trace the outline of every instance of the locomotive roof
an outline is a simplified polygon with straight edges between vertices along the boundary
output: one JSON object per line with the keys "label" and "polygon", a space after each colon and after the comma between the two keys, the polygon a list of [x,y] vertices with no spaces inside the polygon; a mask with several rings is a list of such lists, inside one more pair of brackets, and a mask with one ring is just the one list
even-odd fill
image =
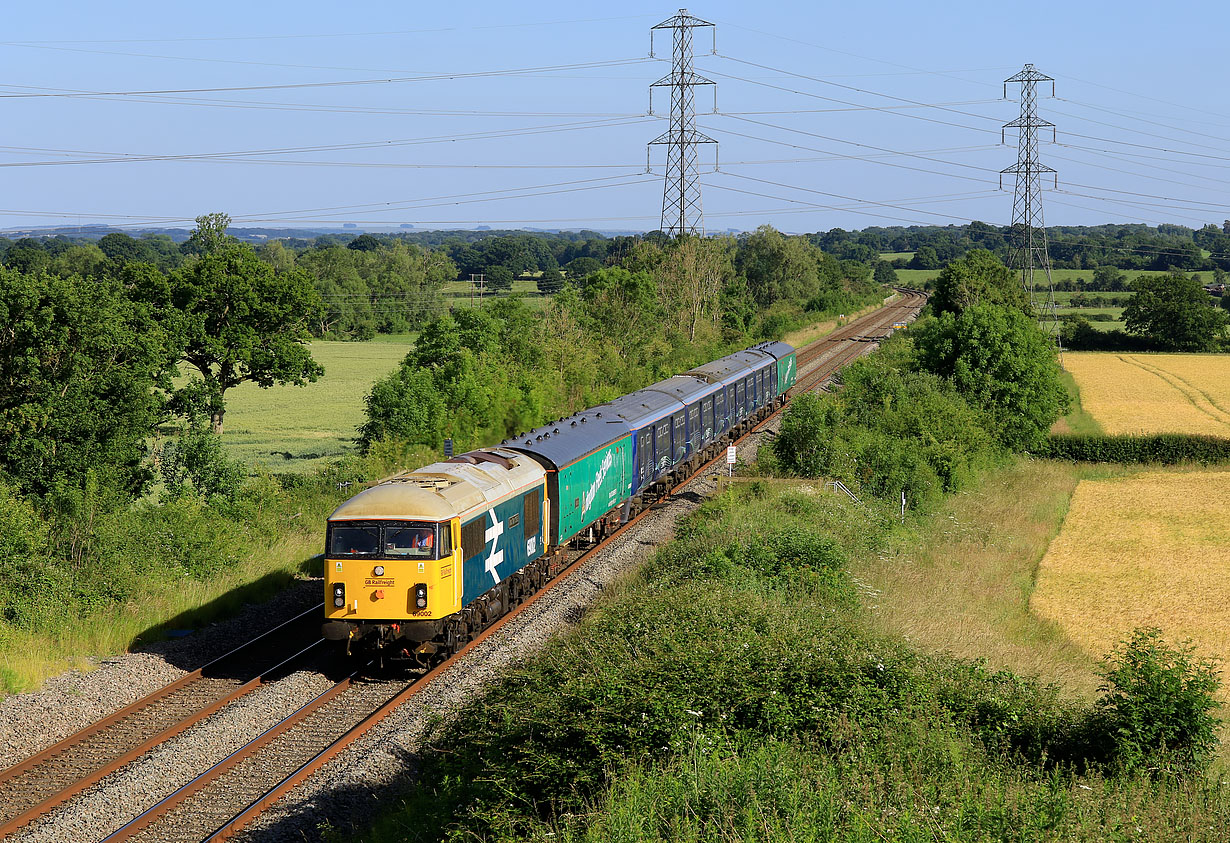
{"label": "locomotive roof", "polygon": [[537,462],[521,454],[505,449],[486,449],[411,471],[398,473],[359,493],[341,504],[329,517],[329,521],[340,520],[394,519],[403,520],[442,520],[480,509],[524,488],[543,482],[545,471]]}
{"label": "locomotive roof", "polygon": [[756,350],[766,353],[779,360],[795,352],[796,349],[791,345],[782,341],[773,340],[763,342],[752,346],[750,350]]}
{"label": "locomotive roof", "polygon": [[559,469],[587,455],[628,435],[630,431],[626,422],[609,409],[609,405],[601,405],[583,411],[550,424],[542,426],[504,441],[502,447],[537,456],[549,462],[554,468]]}

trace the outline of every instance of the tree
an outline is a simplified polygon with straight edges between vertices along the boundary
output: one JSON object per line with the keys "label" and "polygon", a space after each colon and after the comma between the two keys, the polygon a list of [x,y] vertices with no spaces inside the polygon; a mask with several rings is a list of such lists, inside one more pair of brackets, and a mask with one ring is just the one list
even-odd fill
{"label": "tree", "polygon": [[695,341],[698,329],[703,320],[715,322],[721,319],[720,294],[723,287],[734,275],[733,262],[734,242],[729,239],[706,239],[690,236],[681,239],[668,256],[661,269],[661,294],[665,305],[674,311],[678,327],[686,333],[690,342]]}
{"label": "tree", "polygon": [[506,291],[511,290],[514,278],[512,270],[503,265],[497,265],[493,266],[489,266],[486,272],[485,285],[493,290],[501,290]]}
{"label": "tree", "polygon": [[365,233],[358,236],[347,245],[348,249],[367,252],[378,251],[382,248],[379,240],[370,234]]}
{"label": "tree", "polygon": [[[196,369],[197,377],[176,393],[176,408],[187,416],[200,411],[208,415],[214,433],[222,433],[226,390],[248,380],[265,389],[279,383],[301,385],[315,381],[324,371],[312,358],[308,344],[311,337],[310,327],[321,319],[322,303],[307,274],[297,269],[279,274],[259,259],[249,245],[238,243],[223,243],[170,275],[169,305],[182,319],[183,360]],[[203,235],[199,242],[213,242]]]}
{"label": "tree", "polygon": [[[296,264],[311,277],[316,290],[322,298],[322,308],[317,312],[318,320],[311,325],[312,332],[319,336],[329,335],[341,339],[368,340],[376,334],[376,321],[373,312],[369,287],[359,274],[355,266],[356,253],[335,245],[326,248],[311,249],[301,255]],[[287,267],[283,273],[293,270]]]}
{"label": "tree", "polygon": [[578,257],[568,262],[564,267],[568,275],[568,278],[574,281],[578,281],[602,269],[603,267],[602,263],[596,259],[591,257]]}
{"label": "tree", "polygon": [[736,266],[746,277],[749,289],[759,305],[766,307],[779,300],[803,302],[815,295],[821,287],[820,262],[823,254],[805,238],[785,236],[771,226],[763,225],[741,242],[736,258]]}
{"label": "tree", "polygon": [[142,251],[141,243],[125,233],[117,232],[112,232],[100,238],[97,244],[107,258],[120,262],[134,261],[141,259]]}
{"label": "tree", "polygon": [[873,276],[876,283],[888,286],[895,285],[898,281],[898,277],[895,270],[891,264],[883,260],[876,260],[874,266],[874,272]]}
{"label": "tree", "polygon": [[971,405],[982,409],[988,419],[988,427],[1003,445],[1017,451],[1038,446],[1055,420],[1068,408],[1068,395],[1062,384],[1052,341],[1041,330],[1034,319],[1015,308],[979,302],[964,309],[959,315],[948,311],[922,324],[914,331],[920,368],[949,379]]}
{"label": "tree", "polygon": [[119,281],[108,277],[85,280],[77,276],[56,277],[46,273],[24,274],[0,268],[0,410],[0,468],[29,492],[42,495],[56,487],[79,488],[92,473],[97,482],[136,496],[151,478],[143,466],[147,441],[166,411],[158,387],[169,388],[169,369],[175,358],[173,339],[153,315],[151,307],[130,300]]}
{"label": "tree", "polygon": [[181,247],[183,253],[197,255],[213,253],[226,245],[237,241],[226,233],[231,221],[230,215],[220,212],[212,212],[196,218],[197,227]]}
{"label": "tree", "polygon": [[917,250],[909,263],[909,269],[935,270],[940,268],[941,262],[934,247],[926,245]]}
{"label": "tree", "polygon": [[564,281],[563,277],[559,269],[548,269],[543,271],[536,282],[536,286],[539,293],[545,295],[551,295],[557,293],[563,287]]}
{"label": "tree", "polygon": [[985,249],[975,249],[967,253],[964,257],[950,262],[939,274],[935,282],[935,291],[931,299],[931,305],[936,314],[951,313],[959,315],[971,306],[978,304],[993,304],[1011,307],[1026,313],[1030,307],[1027,296],[1018,279],[995,255]]}
{"label": "tree", "polygon": [[1134,285],[1135,291],[1123,313],[1127,331],[1147,337],[1156,348],[1183,351],[1210,351],[1215,349],[1230,323],[1227,313],[1211,306],[1211,298],[1198,281],[1181,272],[1173,271],[1166,275],[1138,278]]}
{"label": "tree", "polygon": [[1105,723],[1119,764],[1125,767],[1171,765],[1184,769],[1201,769],[1211,760],[1218,744],[1217,692],[1221,686],[1218,661],[1198,656],[1190,641],[1175,647],[1167,643],[1158,628],[1137,628],[1129,638],[1120,642],[1108,657],[1100,673],[1104,681],[1096,706]]}
{"label": "tree", "polygon": [[1095,268],[1089,289],[1103,291],[1120,292],[1126,289],[1126,280],[1124,275],[1116,266],[1102,265]]}

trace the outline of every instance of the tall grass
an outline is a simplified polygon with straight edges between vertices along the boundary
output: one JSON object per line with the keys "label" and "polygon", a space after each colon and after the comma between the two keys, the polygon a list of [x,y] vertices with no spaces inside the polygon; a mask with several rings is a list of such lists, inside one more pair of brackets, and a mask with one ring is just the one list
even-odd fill
{"label": "tall grass", "polygon": [[886,633],[898,634],[926,650],[951,652],[962,657],[986,659],[991,666],[1044,677],[1091,699],[1098,683],[1094,660],[1073,644],[1058,627],[1041,621],[1028,609],[1038,564],[1062,525],[1081,472],[1074,467],[1057,463],[1021,460],[1006,469],[984,475],[976,486],[949,498],[933,518],[916,521],[894,535],[885,549],[853,559],[852,571],[865,588],[874,625]]}

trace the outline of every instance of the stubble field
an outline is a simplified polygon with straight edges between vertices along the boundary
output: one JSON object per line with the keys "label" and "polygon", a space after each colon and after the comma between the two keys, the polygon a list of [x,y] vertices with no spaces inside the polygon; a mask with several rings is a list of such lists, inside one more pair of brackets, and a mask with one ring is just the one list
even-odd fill
{"label": "stubble field", "polygon": [[1230,437],[1230,355],[1094,353],[1065,353],[1064,364],[1079,386],[1082,405],[1107,434],[1183,433]]}
{"label": "stubble field", "polygon": [[[1158,627],[1170,641],[1191,640],[1200,654],[1224,659],[1230,655],[1230,523],[1222,514],[1222,503],[1230,498],[1230,470],[1180,470],[1149,470],[1126,476],[1082,479],[1076,488],[1062,530],[1049,547],[1038,568],[1029,609],[1042,620],[1056,624],[1086,653],[1099,658],[1137,627]],[[1230,699],[1224,686],[1222,699]]]}

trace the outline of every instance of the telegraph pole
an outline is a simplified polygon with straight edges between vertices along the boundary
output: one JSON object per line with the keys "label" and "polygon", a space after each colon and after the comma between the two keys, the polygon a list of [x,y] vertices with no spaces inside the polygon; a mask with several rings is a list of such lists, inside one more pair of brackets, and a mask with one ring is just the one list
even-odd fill
{"label": "telegraph pole", "polygon": [[[1009,266],[1020,270],[1022,287],[1029,293],[1031,310],[1036,318],[1041,316],[1044,328],[1060,344],[1059,329],[1042,203],[1041,179],[1044,174],[1054,174],[1057,183],[1057,171],[1039,161],[1038,129],[1050,128],[1055,139],[1055,125],[1037,115],[1037,82],[1050,82],[1054,93],[1054,79],[1036,70],[1032,64],[1026,64],[1023,70],[1004,81],[1004,95],[1006,99],[1008,83],[1021,83],[1021,108],[1019,117],[1005,124],[1001,130],[1001,142],[1005,141],[1005,129],[1018,128],[1018,163],[1001,171],[1000,184],[1002,189],[1003,175],[1016,175],[1012,223],[1012,250]],[[1039,315],[1036,270],[1041,270],[1045,276],[1046,300]]]}
{"label": "telegraph pole", "polygon": [[693,71],[693,30],[704,27],[714,28],[714,53],[715,51],[715,28],[713,24],[689,15],[686,9],[680,9],[677,15],[651,28],[650,56],[654,55],[653,32],[660,30],[672,29],[672,72],[650,86],[650,114],[653,113],[652,92],[654,87],[668,87],[671,91],[670,129],[648,143],[650,147],[665,144],[667,152],[661,222],[661,230],[669,235],[704,234],[703,217],[698,169],[698,145],[718,143],[696,129],[695,87],[716,84]]}

